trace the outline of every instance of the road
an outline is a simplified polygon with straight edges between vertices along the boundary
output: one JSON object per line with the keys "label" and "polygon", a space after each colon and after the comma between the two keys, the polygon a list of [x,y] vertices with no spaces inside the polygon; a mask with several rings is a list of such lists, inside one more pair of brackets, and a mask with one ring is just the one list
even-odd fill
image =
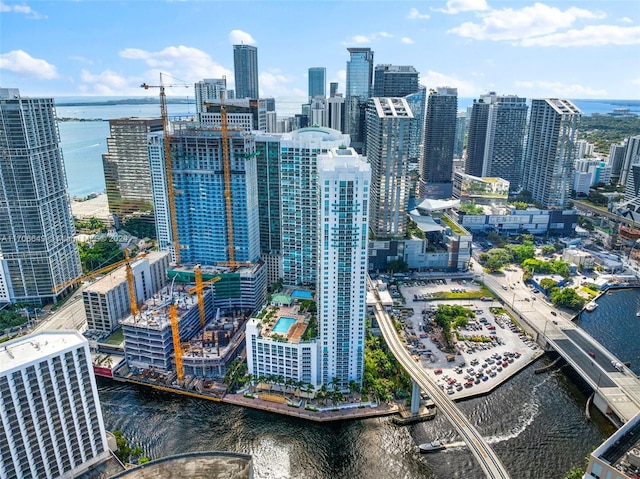
{"label": "road", "polygon": [[85,286],[82,286],[73,293],[72,297],[67,300],[65,304],[46,318],[39,322],[39,324],[34,328],[34,332],[49,330],[82,330],[86,325],[86,316],[84,308],[84,304],[82,298],[82,292]]}
{"label": "road", "polygon": [[369,286],[374,293],[377,299],[375,311],[375,315],[386,342],[392,353],[413,379],[430,397],[455,428],[462,439],[468,446],[488,478],[508,478],[509,476],[504,466],[493,450],[458,408],[456,404],[448,398],[445,394],[426,373],[422,367],[414,361],[400,341],[390,318],[380,302],[375,286],[370,282]]}

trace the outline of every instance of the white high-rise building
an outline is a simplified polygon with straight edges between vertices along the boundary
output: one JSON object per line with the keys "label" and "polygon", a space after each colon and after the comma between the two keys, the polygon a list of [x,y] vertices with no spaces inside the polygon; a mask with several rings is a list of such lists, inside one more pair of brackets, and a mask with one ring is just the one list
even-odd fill
{"label": "white high-rise building", "polygon": [[553,99],[532,99],[527,144],[524,159],[523,189],[532,193],[532,199],[547,208],[565,208],[569,200],[573,177],[573,167],[576,156],[576,142],[581,112],[570,100]]}
{"label": "white high-rise building", "polygon": [[319,332],[320,376],[322,384],[329,385],[336,377],[340,390],[347,390],[351,381],[362,384],[364,366],[366,293],[369,193],[371,178],[371,169],[365,158],[361,156],[352,148],[336,148],[318,156],[317,200],[318,208],[317,222],[319,229],[316,239],[318,254],[316,291]]}
{"label": "white high-rise building", "polygon": [[281,141],[280,180],[282,248],[283,260],[283,279],[285,284],[296,284],[312,285],[316,284],[317,258],[316,246],[318,230],[317,216],[318,206],[316,201],[317,189],[317,155],[327,153],[330,149],[349,145],[350,140],[349,136],[325,127],[308,127],[283,135]]}
{"label": "white high-rise building", "polygon": [[196,105],[196,113],[206,112],[205,102],[208,102],[212,100],[219,100],[223,91],[225,99],[229,99],[234,96],[227,91],[226,77],[218,79],[204,79],[194,84],[195,99]]}
{"label": "white high-rise building", "polygon": [[52,98],[29,98],[21,97],[18,89],[0,88],[0,239],[0,302],[25,302],[40,303],[54,301],[68,289],[56,289],[61,285],[82,275],[79,254],[73,238],[75,233],[67,191],[67,183],[56,121],[54,102]]}
{"label": "white high-rise building", "polygon": [[0,472],[0,477],[8,479],[35,478],[69,478],[76,477],[93,465],[110,457],[95,379],[92,369],[88,341],[77,332],[56,332],[48,331],[19,338],[0,345]]}

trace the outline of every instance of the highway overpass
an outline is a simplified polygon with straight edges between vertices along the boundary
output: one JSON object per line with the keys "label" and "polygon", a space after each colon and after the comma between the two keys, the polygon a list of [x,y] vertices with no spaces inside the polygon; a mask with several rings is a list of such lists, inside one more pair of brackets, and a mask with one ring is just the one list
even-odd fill
{"label": "highway overpass", "polygon": [[[603,346],[573,323],[569,317],[545,301],[543,294],[534,294],[522,281],[522,270],[511,267],[502,274],[481,274],[480,278],[485,284],[515,316],[523,327],[534,332],[536,341],[547,350],[552,349],[558,352],[595,391],[594,403],[616,426],[627,421],[640,411],[640,381],[632,371],[624,366],[620,371],[611,362],[621,362]],[[474,271],[480,271],[481,267],[474,262]]]}
{"label": "highway overpass", "polygon": [[374,294],[376,301],[374,313],[389,349],[419,387],[428,394],[438,407],[441,413],[445,415],[457,431],[461,438],[467,445],[483,470],[487,478],[508,478],[509,476],[504,466],[493,450],[475,428],[457,407],[426,373],[424,369],[410,355],[401,342],[391,319],[381,304],[378,291],[369,279],[369,288]]}

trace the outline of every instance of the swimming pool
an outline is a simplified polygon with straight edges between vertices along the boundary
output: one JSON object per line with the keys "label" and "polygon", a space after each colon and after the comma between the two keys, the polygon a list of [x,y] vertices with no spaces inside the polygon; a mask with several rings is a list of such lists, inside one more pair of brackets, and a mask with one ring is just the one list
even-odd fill
{"label": "swimming pool", "polygon": [[292,325],[297,322],[295,318],[287,317],[280,317],[274,326],[272,331],[276,333],[282,334],[286,334]]}
{"label": "swimming pool", "polygon": [[297,290],[293,290],[290,295],[292,298],[305,299],[312,299],[313,296],[311,292],[307,291]]}

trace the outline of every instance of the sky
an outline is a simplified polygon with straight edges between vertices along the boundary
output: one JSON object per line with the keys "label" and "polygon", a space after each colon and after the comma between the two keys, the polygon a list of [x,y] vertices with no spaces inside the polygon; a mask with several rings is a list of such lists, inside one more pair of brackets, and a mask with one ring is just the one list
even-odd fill
{"label": "sky", "polygon": [[[187,85],[205,78],[219,78],[226,74],[229,88],[233,88],[233,44],[244,43],[258,46],[260,96],[299,97],[308,95],[307,68],[321,66],[327,68],[327,82],[338,81],[340,93],[345,91],[347,47],[370,47],[374,52],[374,64],[413,65],[420,74],[420,82],[428,88],[443,86],[457,87],[460,97],[476,97],[489,91],[532,98],[553,97],[580,99],[640,99],[640,0],[539,0],[475,0],[383,1],[293,0],[287,1],[101,0],[0,0],[0,87],[19,88],[22,96],[82,96],[87,95],[132,96],[157,95],[157,90],[141,90],[140,83],[159,84],[159,72],[167,73],[164,84]],[[185,96],[185,86],[168,88],[167,95]]]}

